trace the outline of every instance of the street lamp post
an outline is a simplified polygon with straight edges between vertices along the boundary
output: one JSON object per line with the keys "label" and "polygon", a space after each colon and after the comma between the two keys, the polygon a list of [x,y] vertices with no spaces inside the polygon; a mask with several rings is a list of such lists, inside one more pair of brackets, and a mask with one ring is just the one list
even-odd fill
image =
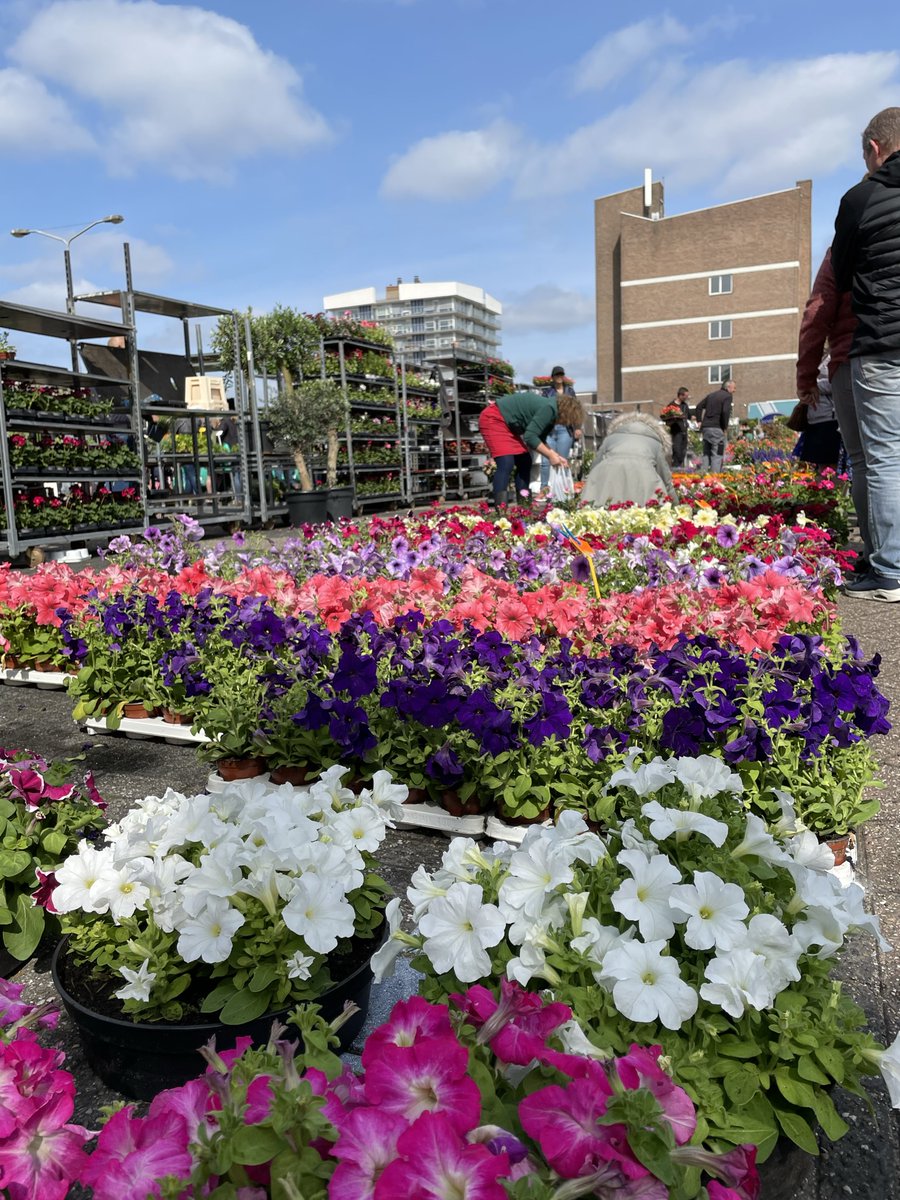
{"label": "street lamp post", "polygon": [[[10,231],[12,237],[21,238],[34,234],[62,243],[64,247],[64,259],[66,279],[66,308],[68,313],[73,314],[75,310],[73,281],[71,263],[70,246],[73,241],[96,226],[104,223],[113,224],[121,224],[125,218],[119,214],[113,214],[108,216],[94,220],[73,234],[68,237],[37,229],[25,228],[17,228]],[[74,372],[78,370],[76,342],[72,340],[72,366]]]}

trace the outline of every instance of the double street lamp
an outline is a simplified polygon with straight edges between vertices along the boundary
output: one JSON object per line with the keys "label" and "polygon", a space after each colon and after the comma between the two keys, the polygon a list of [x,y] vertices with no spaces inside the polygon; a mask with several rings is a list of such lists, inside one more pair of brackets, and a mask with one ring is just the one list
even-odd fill
{"label": "double street lamp", "polygon": [[22,238],[32,234],[43,236],[63,244],[66,276],[66,308],[69,313],[74,313],[74,295],[71,265],[70,246],[73,241],[96,226],[102,224],[121,224],[125,218],[119,214],[113,214],[93,221],[68,237],[37,229],[19,228],[11,230],[11,237]]}

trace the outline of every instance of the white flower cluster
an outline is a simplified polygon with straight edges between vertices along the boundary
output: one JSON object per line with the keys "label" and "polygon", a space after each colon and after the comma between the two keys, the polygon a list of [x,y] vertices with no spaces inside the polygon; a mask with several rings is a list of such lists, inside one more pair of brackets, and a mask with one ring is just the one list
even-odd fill
{"label": "white flower cluster", "polygon": [[[629,820],[620,831],[621,848],[612,860],[605,842],[574,813],[563,813],[556,828],[533,827],[516,851],[500,844],[481,852],[471,840],[455,839],[434,875],[419,867],[408,892],[425,952],[437,973],[452,971],[461,982],[472,982],[491,973],[489,950],[505,938],[518,952],[507,964],[507,975],[524,985],[536,977],[555,984],[561,978],[546,956],[574,949],[624,1017],[637,1022],[658,1021],[674,1031],[695,1014],[701,998],[739,1019],[747,1008],[766,1010],[789,984],[800,979],[800,960],[803,955],[833,956],[850,930],[867,927],[886,948],[877,919],[863,909],[863,890],[854,883],[845,888],[828,869],[834,859],[812,834],[798,829],[789,794],[780,793],[783,815],[774,837],[757,815],[746,815],[743,840],[722,852],[733,858],[752,856],[791,872],[794,897],[784,911],[752,913],[743,888],[708,870],[694,870],[687,878],[677,864],[677,845],[688,837],[702,837],[721,849],[729,838],[729,826],[701,812],[670,807],[649,799],[642,806],[650,837]],[[677,781],[697,808],[705,797],[742,791],[742,781],[719,760],[703,757],[662,760],[616,772],[608,786],[627,785],[643,797]],[[577,862],[606,873],[612,908],[624,919],[616,926],[586,914],[589,892],[572,892]],[[678,956],[686,946],[691,952],[690,978],[703,966],[699,990],[683,978]],[[496,903],[483,904],[483,871],[496,881]]]}
{"label": "white flower cluster", "polygon": [[[162,932],[178,932],[177,952],[185,962],[222,963],[230,957],[234,936],[246,920],[235,901],[238,896],[255,897],[273,918],[278,915],[314,954],[333,951],[339,939],[353,935],[355,912],[346,896],[364,883],[364,851],[377,851],[409,790],[393,783],[389,773],[381,770],[359,796],[340,782],[349,769],[334,765],[306,790],[254,779],[230,784],[218,794],[187,797],[170,789],[161,797],[146,797],[105,833],[106,845],[97,849],[84,840],[57,871],[53,902],[58,911],[106,914],[116,924],[140,911],[148,912]],[[148,1001],[155,976],[145,961],[138,971],[122,968],[126,984],[117,994],[122,999]],[[297,952],[285,965],[288,978],[308,979],[314,959]]]}

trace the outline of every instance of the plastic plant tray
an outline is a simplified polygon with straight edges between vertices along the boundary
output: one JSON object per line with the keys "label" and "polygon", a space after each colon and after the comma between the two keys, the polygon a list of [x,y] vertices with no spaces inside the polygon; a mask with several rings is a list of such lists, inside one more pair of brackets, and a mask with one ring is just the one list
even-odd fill
{"label": "plastic plant tray", "polygon": [[163,740],[171,744],[201,744],[209,741],[205,734],[201,732],[194,734],[189,726],[171,724],[158,717],[149,718],[122,718],[118,730],[109,729],[104,720],[88,719],[85,723],[87,730],[93,734],[108,734],[121,733],[135,739]]}
{"label": "plastic plant tray", "polygon": [[38,671],[27,668],[3,668],[0,677],[4,683],[14,686],[34,686],[41,689],[59,689],[64,688],[69,677],[65,672],[48,672]]}

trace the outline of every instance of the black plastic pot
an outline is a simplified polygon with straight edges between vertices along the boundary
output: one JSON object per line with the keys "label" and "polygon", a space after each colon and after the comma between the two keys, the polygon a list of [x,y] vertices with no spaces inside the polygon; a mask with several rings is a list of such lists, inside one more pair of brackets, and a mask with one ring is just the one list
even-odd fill
{"label": "black plastic pot", "polygon": [[310,492],[288,492],[285,497],[288,510],[288,516],[290,524],[295,527],[305,524],[317,524],[326,521],[327,511],[328,493],[324,491],[312,491]]}
{"label": "black plastic pot", "polygon": [[355,499],[355,493],[352,485],[329,489],[327,496],[327,504],[326,509],[327,519],[336,522],[342,519],[352,519]]}
{"label": "black plastic pot", "polygon": [[[197,1051],[215,1036],[218,1049],[231,1049],[239,1037],[250,1036],[257,1047],[267,1042],[273,1020],[284,1022],[294,1006],[274,1012],[243,1025],[226,1025],[216,1021],[189,1025],[160,1022],[137,1022],[105,1016],[85,1006],[67,991],[66,984],[65,937],[57,946],[51,961],[51,977],[68,1015],[78,1031],[86,1062],[103,1083],[131,1099],[150,1100],[161,1090],[176,1087],[204,1072],[204,1063]],[[326,1021],[338,1016],[349,999],[361,1010],[342,1026],[339,1033],[341,1051],[348,1050],[365,1023],[373,978],[368,961],[315,1000]],[[299,1031],[291,1025],[283,1036],[299,1040]],[[386,927],[372,945],[373,952],[386,936]]]}

